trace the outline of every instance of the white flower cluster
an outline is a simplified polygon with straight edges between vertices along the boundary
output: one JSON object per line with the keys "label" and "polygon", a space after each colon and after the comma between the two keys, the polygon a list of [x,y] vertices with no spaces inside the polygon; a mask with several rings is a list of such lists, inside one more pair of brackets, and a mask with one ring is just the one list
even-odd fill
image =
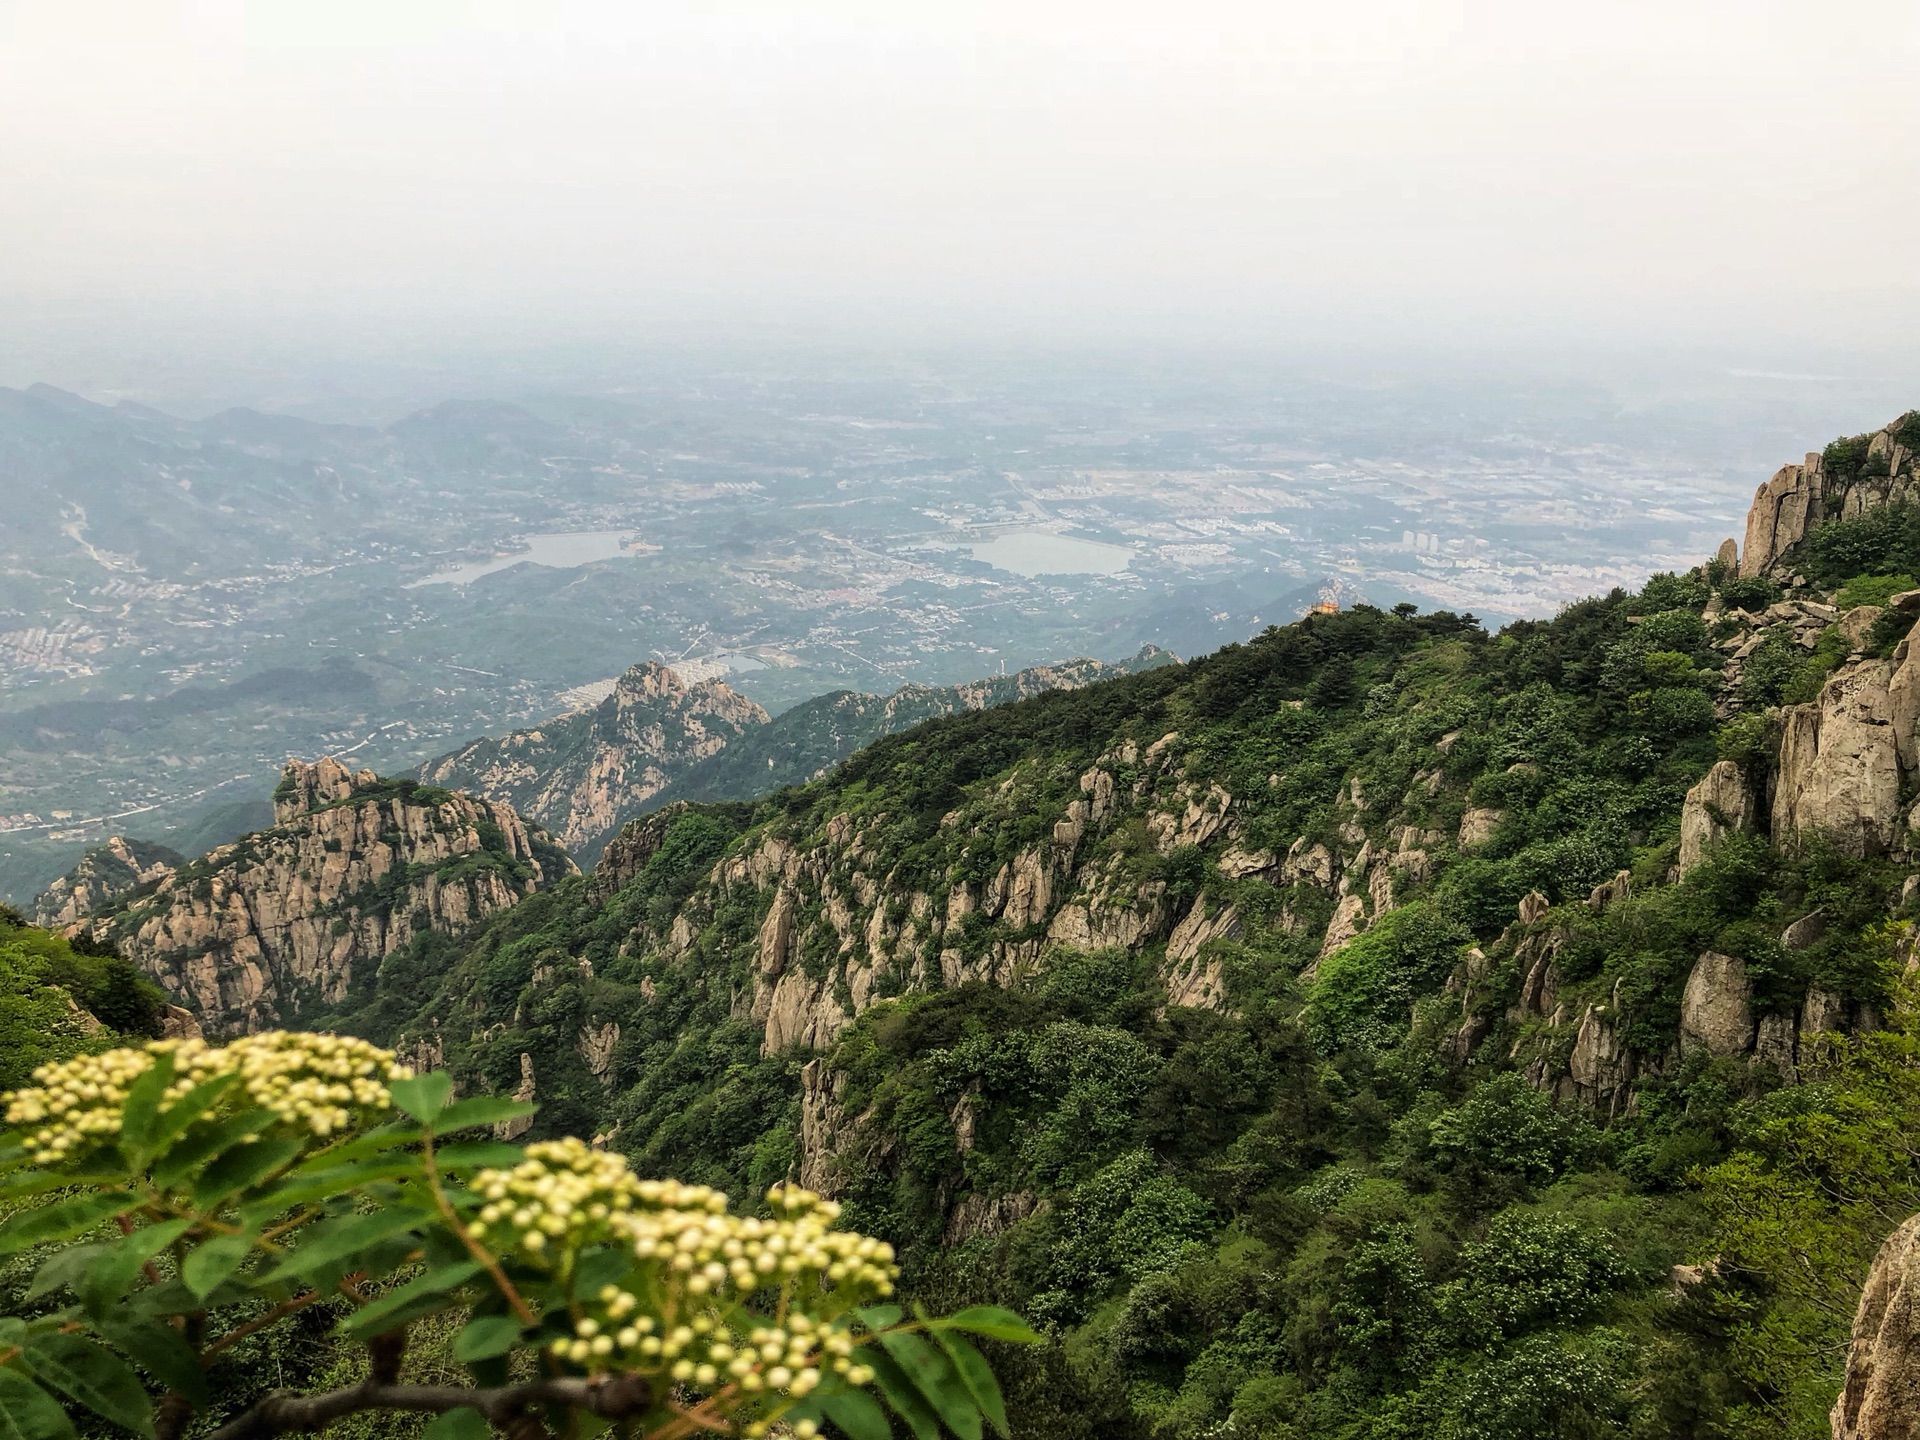
{"label": "white flower cluster", "polygon": [[[594,1152],[576,1138],[528,1146],[525,1160],[512,1168],[481,1171],[474,1183],[485,1204],[471,1227],[477,1239],[544,1264],[586,1245],[625,1245],[657,1279],[635,1288],[662,1297],[657,1312],[644,1313],[635,1292],[611,1284],[603,1288],[570,1337],[552,1342],[552,1354],[588,1369],[662,1374],[704,1390],[732,1384],[744,1396],[805,1396],[831,1371],[860,1386],[872,1381],[872,1371],[853,1361],[854,1339],[832,1317],[892,1292],[895,1273],[892,1247],[869,1237],[830,1230],[840,1208],[807,1191],[782,1186],[769,1193],[770,1219],[730,1215],[725,1195],[705,1187],[635,1178],[619,1156]],[[778,1324],[769,1319],[743,1329],[724,1318],[756,1291],[780,1286],[790,1299]]]}
{"label": "white flower cluster", "polygon": [[175,1071],[162,1103],[171,1103],[202,1083],[230,1073],[240,1076],[239,1090],[253,1103],[322,1138],[350,1127],[364,1113],[390,1106],[389,1083],[411,1073],[388,1052],[356,1038],[266,1031],[216,1048],[200,1040],[167,1040],[41,1066],[32,1076],[38,1085],[8,1095],[6,1117],[9,1124],[39,1127],[27,1138],[37,1164],[53,1164],[120,1130],[128,1090],[163,1055],[172,1055]]}

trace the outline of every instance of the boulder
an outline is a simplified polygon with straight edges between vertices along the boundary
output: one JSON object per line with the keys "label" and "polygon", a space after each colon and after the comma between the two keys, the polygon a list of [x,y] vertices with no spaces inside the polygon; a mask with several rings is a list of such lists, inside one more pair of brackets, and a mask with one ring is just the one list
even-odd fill
{"label": "boulder", "polygon": [[1786,707],[1772,817],[1776,840],[1816,831],[1824,832],[1841,851],[1858,858],[1882,854],[1892,847],[1899,813],[1900,770],[1889,688],[1893,670],[1885,660],[1853,661],[1828,679],[1815,703]]}
{"label": "boulder", "polygon": [[1817,523],[1823,497],[1821,456],[1810,452],[1802,465],[1786,465],[1757,490],[1748,515],[1740,568],[1742,577],[1765,575],[1777,559],[1800,542],[1812,525]]}
{"label": "boulder", "polygon": [[1919,1214],[1903,1222],[1883,1244],[1869,1272],[1854,1319],[1841,1390],[1829,1416],[1834,1440],[1909,1440],[1920,1433],[1920,1218]]}
{"label": "boulder", "polygon": [[1503,810],[1487,807],[1474,807],[1466,810],[1462,818],[1457,835],[1457,847],[1463,851],[1474,849],[1490,840],[1505,817]]}
{"label": "boulder", "polygon": [[1544,894],[1536,890],[1529,893],[1521,899],[1517,908],[1518,918],[1522,924],[1531,925],[1544,918],[1550,909],[1550,902]]}
{"label": "boulder", "polygon": [[1632,891],[1632,871],[1623,869],[1617,872],[1613,879],[1593,888],[1588,898],[1589,907],[1600,913],[1614,904],[1630,898]]}
{"label": "boulder", "polygon": [[1754,1037],[1754,1025],[1751,1007],[1751,986],[1742,960],[1710,950],[1700,956],[1689,975],[1682,997],[1680,1040],[1683,1051],[1703,1048],[1713,1055],[1731,1055],[1747,1051]]}
{"label": "boulder", "polygon": [[1744,770],[1734,761],[1722,760],[1713,765],[1706,776],[1688,791],[1682,807],[1678,869],[1682,878],[1706,858],[1711,847],[1727,834],[1752,831],[1757,807]]}

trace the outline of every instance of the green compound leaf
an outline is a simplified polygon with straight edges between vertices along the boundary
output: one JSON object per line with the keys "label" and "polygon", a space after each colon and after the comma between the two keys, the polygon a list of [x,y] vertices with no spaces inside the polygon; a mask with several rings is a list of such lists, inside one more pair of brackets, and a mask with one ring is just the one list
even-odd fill
{"label": "green compound leaf", "polygon": [[155,1153],[162,1151],[212,1108],[240,1079],[238,1072],[229,1072],[199,1084],[158,1115],[146,1142]]}
{"label": "green compound leaf", "polygon": [[822,1397],[821,1405],[827,1418],[850,1440],[892,1440],[892,1430],[880,1405],[863,1391],[850,1389]]}
{"label": "green compound leaf", "polygon": [[0,1440],[75,1440],[76,1431],[63,1406],[32,1380],[13,1368],[0,1367]]}
{"label": "green compound leaf", "polygon": [[477,1262],[467,1261],[438,1267],[350,1315],[340,1324],[342,1332],[357,1337],[374,1334],[455,1304],[458,1298],[451,1294],[483,1273],[485,1268]]}
{"label": "green compound leaf", "polygon": [[864,1361],[873,1371],[881,1394],[888,1404],[908,1425],[918,1440],[939,1440],[940,1426],[938,1417],[906,1372],[886,1353],[876,1350],[867,1354]]}
{"label": "green compound leaf", "polygon": [[509,1097],[488,1095],[468,1098],[453,1104],[437,1115],[434,1124],[437,1132],[444,1134],[534,1114],[539,1107],[529,1102],[517,1101]]}
{"label": "green compound leaf", "polygon": [[306,1141],[302,1135],[289,1135],[234,1147],[209,1165],[195,1183],[193,1191],[196,1202],[203,1207],[210,1207],[254,1187],[283,1168],[299,1155]]}
{"label": "green compound leaf", "polygon": [[91,1229],[105,1220],[137,1208],[140,1198],[128,1192],[127,1191],[86,1192],[67,1197],[52,1204],[16,1213],[0,1225],[0,1255],[12,1254],[31,1246],[70,1238]]}
{"label": "green compound leaf", "polygon": [[315,1225],[301,1246],[261,1278],[258,1283],[265,1286],[293,1277],[306,1277],[351,1260],[381,1241],[414,1228],[421,1219],[416,1212],[402,1209],[342,1217]]}
{"label": "green compound leaf", "polygon": [[65,1393],[70,1398],[121,1427],[149,1437],[153,1435],[151,1403],[135,1372],[120,1358],[104,1348],[77,1335],[53,1331],[31,1336],[24,1354],[28,1364],[42,1382]]}
{"label": "green compound leaf", "polygon": [[879,1337],[881,1345],[909,1377],[949,1429],[962,1440],[981,1440],[983,1430],[980,1409],[948,1357],[916,1332],[885,1332]]}
{"label": "green compound leaf", "polygon": [[446,1071],[435,1071],[427,1074],[391,1082],[388,1088],[393,1104],[424,1125],[432,1125],[447,1107],[452,1091],[452,1077]]}
{"label": "green compound leaf", "polygon": [[173,1325],[163,1318],[144,1321],[115,1319],[101,1324],[101,1335],[129,1357],[163,1388],[178,1390],[197,1405],[205,1405],[210,1397],[204,1370],[198,1358]]}
{"label": "green compound leaf", "polygon": [[994,1339],[1027,1344],[1043,1343],[1043,1337],[1036,1333],[1016,1314],[1003,1308],[991,1306],[973,1306],[935,1322],[937,1327],[960,1330]]}
{"label": "green compound leaf", "polygon": [[[184,1136],[156,1162],[153,1172],[154,1183],[161,1190],[170,1191],[230,1150],[273,1125],[278,1119],[270,1110],[253,1108],[214,1124],[197,1128]],[[180,1102],[184,1105],[195,1097],[191,1094]]]}
{"label": "green compound leaf", "polygon": [[455,1339],[452,1349],[455,1358],[463,1362],[487,1359],[507,1353],[519,1343],[525,1327],[517,1318],[502,1316],[489,1316],[476,1319],[468,1323]]}
{"label": "green compound leaf", "polygon": [[108,1244],[88,1266],[82,1288],[84,1300],[90,1313],[100,1317],[133,1287],[143,1267],[192,1228],[193,1220],[177,1219],[139,1228]]}
{"label": "green compound leaf", "polygon": [[972,1344],[953,1331],[937,1329],[932,1333],[935,1340],[947,1356],[978,1409],[1001,1437],[1008,1437],[1010,1432],[1002,1392],[989,1364]]}
{"label": "green compound leaf", "polygon": [[173,1081],[175,1069],[174,1056],[169,1052],[154,1057],[148,1069],[129,1086],[122,1110],[121,1147],[131,1163],[139,1164],[152,1144],[165,1091]]}
{"label": "green compound leaf", "polygon": [[860,1309],[855,1312],[860,1321],[871,1331],[879,1332],[899,1323],[904,1313],[900,1306],[889,1305]]}
{"label": "green compound leaf", "polygon": [[252,1247],[252,1236],[245,1234],[227,1234],[218,1236],[195,1248],[182,1263],[181,1278],[190,1291],[198,1298],[203,1300],[229,1278],[246,1258]]}

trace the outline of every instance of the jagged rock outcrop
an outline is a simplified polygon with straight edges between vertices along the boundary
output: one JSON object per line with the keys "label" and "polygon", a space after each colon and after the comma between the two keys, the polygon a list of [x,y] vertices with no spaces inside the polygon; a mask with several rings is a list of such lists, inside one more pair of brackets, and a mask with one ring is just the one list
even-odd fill
{"label": "jagged rock outcrop", "polygon": [[1887,661],[1865,660],[1850,662],[1827,680],[1817,701],[1785,708],[1772,815],[1772,830],[1777,843],[1813,831],[1823,831],[1840,850],[1858,858],[1886,853],[1893,846],[1899,815],[1900,769],[1889,691],[1892,670]]}
{"label": "jagged rock outcrop", "polygon": [[1910,434],[1907,416],[1882,430],[1831,446],[1825,454],[1808,454],[1802,464],[1785,466],[1758,489],[1749,512],[1739,568],[1743,576],[1769,575],[1790,568],[1791,553],[1818,525],[1831,520],[1852,520],[1877,507],[1914,500],[1920,493],[1913,448],[1898,437]]}
{"label": "jagged rock outcrop", "polygon": [[1682,808],[1677,869],[1682,878],[1705,859],[1711,847],[1727,834],[1750,832],[1754,827],[1757,804],[1745,771],[1734,761],[1722,760],[1713,765],[1706,776],[1688,791]]}
{"label": "jagged rock outcrop", "polygon": [[134,896],[89,923],[96,938],[109,939],[145,970],[214,1037],[292,1024],[305,1010],[343,1000],[357,968],[375,963],[423,930],[456,933],[572,870],[563,854],[535,838],[510,807],[358,771],[329,758],[313,764],[289,763],[275,797],[276,826],[222,847],[166,876],[151,893]]}
{"label": "jagged rock outcrop", "polygon": [[1834,1440],[1910,1440],[1920,1433],[1920,1214],[1905,1220],[1881,1246],[1866,1280],[1853,1323],[1842,1386],[1829,1417]]}
{"label": "jagged rock outcrop", "polygon": [[1743,960],[1710,950],[1701,955],[1690,972],[1682,996],[1680,1039],[1682,1050],[1702,1048],[1717,1056],[1738,1054],[1750,1049],[1754,1036],[1751,987]]}
{"label": "jagged rock outcrop", "polygon": [[56,881],[33,902],[33,923],[51,929],[69,929],[106,909],[113,901],[145,884],[157,883],[186,861],[167,847],[116,835],[103,844],[88,850],[74,869]]}
{"label": "jagged rock outcrop", "polygon": [[514,808],[519,814],[544,826],[584,861],[591,861],[618,831],[668,785],[751,730],[769,723],[765,710],[718,680],[688,686],[674,670],[652,661],[631,667],[599,705],[503,737],[482,739],[422,765],[416,774],[426,782],[462,790]]}

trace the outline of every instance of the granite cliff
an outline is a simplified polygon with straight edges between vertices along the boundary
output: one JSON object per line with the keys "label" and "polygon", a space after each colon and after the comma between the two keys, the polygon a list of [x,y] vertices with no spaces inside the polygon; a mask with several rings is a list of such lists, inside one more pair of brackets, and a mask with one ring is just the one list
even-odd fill
{"label": "granite cliff", "polygon": [[157,883],[185,863],[184,857],[166,847],[123,836],[114,836],[103,844],[88,850],[73,870],[56,881],[34,901],[33,918],[37,925],[64,930],[101,912],[115,900],[142,885]]}
{"label": "granite cliff", "polygon": [[638,815],[672,780],[769,720],[765,710],[717,680],[689,686],[673,670],[654,661],[632,666],[618,680],[612,693],[597,705],[500,738],[484,738],[422,765],[415,774],[426,783],[457,789],[506,805],[548,829],[570,851],[589,864],[624,823]]}
{"label": "granite cliff", "polygon": [[110,945],[140,966],[212,1036],[297,1024],[308,1011],[343,1001],[356,984],[367,985],[379,961],[421,933],[454,934],[574,871],[564,853],[504,805],[404,781],[389,781],[329,759],[288,765],[274,797],[275,825],[178,867],[67,926],[70,931]]}

